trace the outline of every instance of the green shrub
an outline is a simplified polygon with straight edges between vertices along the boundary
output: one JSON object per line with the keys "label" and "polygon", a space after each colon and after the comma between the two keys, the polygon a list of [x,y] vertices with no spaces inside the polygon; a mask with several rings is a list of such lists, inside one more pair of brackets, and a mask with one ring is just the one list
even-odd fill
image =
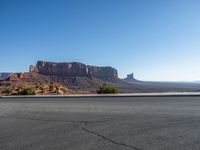
{"label": "green shrub", "polygon": [[20,94],[23,95],[35,95],[35,87],[31,86],[29,86],[23,89],[22,90]]}
{"label": "green shrub", "polygon": [[119,93],[119,90],[117,88],[105,83],[104,85],[103,83],[102,87],[101,85],[97,91],[98,94],[112,94]]}

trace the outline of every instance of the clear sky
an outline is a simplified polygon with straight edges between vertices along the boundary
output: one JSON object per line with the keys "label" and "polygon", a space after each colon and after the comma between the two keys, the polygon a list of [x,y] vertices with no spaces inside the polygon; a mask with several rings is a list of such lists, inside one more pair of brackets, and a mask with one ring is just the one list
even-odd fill
{"label": "clear sky", "polygon": [[60,62],[67,61],[76,61],[92,65],[105,66],[112,66],[117,69],[121,78],[125,77],[127,73],[133,72],[136,78],[143,80],[169,80],[173,81],[194,80],[200,80],[200,0],[0,0],[0,72],[10,72],[27,71],[30,64],[35,64],[37,60],[55,61]]}

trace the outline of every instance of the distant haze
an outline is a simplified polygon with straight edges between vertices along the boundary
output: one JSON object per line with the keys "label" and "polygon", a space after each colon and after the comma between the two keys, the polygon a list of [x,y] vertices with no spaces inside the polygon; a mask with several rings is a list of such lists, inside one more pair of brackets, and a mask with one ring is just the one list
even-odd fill
{"label": "distant haze", "polygon": [[37,60],[41,60],[61,62],[72,62],[76,61],[91,65],[102,66],[111,66],[117,69],[120,78],[125,78],[127,74],[133,72],[136,79],[142,80],[165,81],[199,81],[200,79],[200,20],[200,1],[196,0],[168,0],[164,1],[158,0],[80,0],[60,0],[56,1],[48,0],[12,0],[6,1],[0,1],[0,57],[1,61],[0,66],[0,72],[16,72],[27,71],[30,64],[35,64]]}

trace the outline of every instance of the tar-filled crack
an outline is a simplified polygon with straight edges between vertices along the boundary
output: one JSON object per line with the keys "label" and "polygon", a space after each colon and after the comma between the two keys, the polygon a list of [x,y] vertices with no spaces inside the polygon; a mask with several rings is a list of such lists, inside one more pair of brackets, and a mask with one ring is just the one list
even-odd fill
{"label": "tar-filled crack", "polygon": [[96,132],[90,130],[85,127],[88,124],[92,124],[105,122],[110,121],[115,119],[109,119],[97,121],[87,121],[73,120],[69,120],[53,119],[48,119],[34,118],[16,117],[0,116],[0,118],[11,119],[20,119],[32,121],[43,121],[47,122],[45,121],[54,122],[58,122],[75,123],[79,123],[81,124],[80,129],[86,132],[97,136],[108,142],[121,146],[131,149],[137,150],[141,150],[143,149],[134,146],[128,145],[124,143],[118,142],[110,138]]}
{"label": "tar-filled crack", "polygon": [[104,135],[98,133],[90,130],[84,127],[86,124],[90,124],[88,123],[83,123],[81,127],[82,130],[86,132],[97,136],[101,138],[106,141],[116,145],[122,146],[130,149],[138,150],[142,150],[143,149],[134,146],[128,145],[124,143],[120,142],[118,142],[108,137],[107,137]]}

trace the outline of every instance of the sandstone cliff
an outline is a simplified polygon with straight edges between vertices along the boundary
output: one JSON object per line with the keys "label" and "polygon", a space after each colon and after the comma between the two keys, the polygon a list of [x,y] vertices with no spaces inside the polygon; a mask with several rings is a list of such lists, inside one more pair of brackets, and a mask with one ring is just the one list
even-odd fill
{"label": "sandstone cliff", "polygon": [[[68,63],[58,63],[52,62],[38,61],[36,65],[34,66],[30,65],[29,72],[24,73],[20,73],[14,74],[0,82],[0,86],[4,89],[8,89],[14,93],[15,93],[16,89],[13,90],[12,87],[18,87],[19,91],[20,92],[22,88],[20,87],[26,87],[26,85],[36,86],[39,87],[57,85],[58,87],[62,87],[62,86],[70,90],[67,92],[72,93],[96,93],[96,91],[99,87],[101,85],[106,82],[118,82],[119,78],[118,80],[117,70],[111,67],[101,67],[91,66],[76,62]],[[48,91],[48,93],[52,92],[53,93],[52,91]],[[40,92],[35,92],[38,93]]]}
{"label": "sandstone cliff", "polygon": [[111,67],[101,67],[91,66],[80,63],[75,62],[69,63],[58,63],[52,62],[38,61],[35,67],[31,67],[30,70],[30,71],[34,71],[44,75],[50,76],[69,77],[93,77],[106,80],[115,79],[119,78],[118,77],[118,75],[117,70]]}

